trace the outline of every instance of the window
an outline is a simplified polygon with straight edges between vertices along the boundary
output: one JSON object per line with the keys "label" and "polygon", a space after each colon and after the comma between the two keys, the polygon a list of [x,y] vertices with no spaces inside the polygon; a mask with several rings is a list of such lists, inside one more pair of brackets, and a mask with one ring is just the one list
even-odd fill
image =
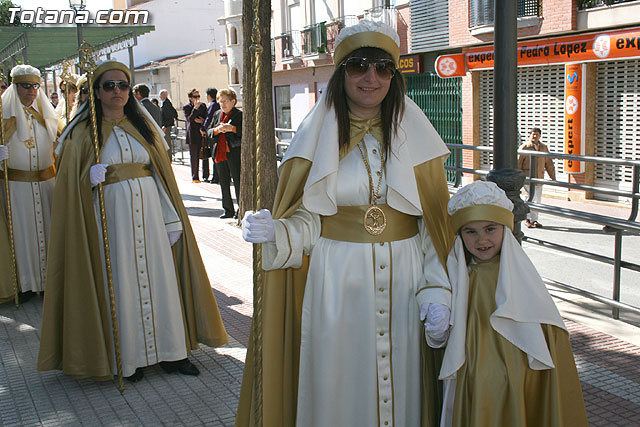
{"label": "window", "polygon": [[237,29],[233,26],[232,25],[229,29],[229,45],[233,45],[238,44],[238,42]]}

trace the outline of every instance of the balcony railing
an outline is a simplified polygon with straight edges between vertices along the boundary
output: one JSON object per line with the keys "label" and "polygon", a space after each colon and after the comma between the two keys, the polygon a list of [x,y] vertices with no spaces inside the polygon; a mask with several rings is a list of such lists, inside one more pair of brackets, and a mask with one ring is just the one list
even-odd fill
{"label": "balcony railing", "polygon": [[327,40],[327,45],[332,52],[336,41],[336,39],[341,30],[344,28],[357,24],[360,21],[356,15],[346,15],[335,19],[325,25],[326,26]]}
{"label": "balcony railing", "polygon": [[376,7],[371,9],[365,10],[364,15],[364,19],[378,22],[382,22],[390,26],[395,30],[397,30],[397,12],[395,7]]}
{"label": "balcony railing", "polygon": [[[495,0],[469,0],[469,28],[487,25],[493,25],[494,21],[495,5]],[[518,18],[541,16],[542,10],[542,0],[517,0],[517,14]]]}
{"label": "balcony railing", "polygon": [[631,2],[638,2],[638,0],[579,0],[579,9],[583,10],[598,7],[606,6],[610,6],[616,4]]}
{"label": "balcony railing", "polygon": [[322,53],[327,53],[327,30],[324,22],[315,24],[307,28],[302,31],[302,35],[303,55],[310,55]]}
{"label": "balcony railing", "polygon": [[294,29],[293,31],[286,33],[282,39],[282,55],[283,59],[297,58],[301,56],[301,48],[302,44],[301,37],[301,32]]}

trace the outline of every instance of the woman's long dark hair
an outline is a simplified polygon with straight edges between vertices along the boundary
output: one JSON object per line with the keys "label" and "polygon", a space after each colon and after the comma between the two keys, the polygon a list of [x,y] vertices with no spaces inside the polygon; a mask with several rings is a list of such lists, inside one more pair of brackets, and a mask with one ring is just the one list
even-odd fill
{"label": "woman's long dark hair", "polygon": [[[130,87],[128,94],[128,99],[123,109],[125,115],[131,123],[140,133],[144,139],[144,141],[138,141],[141,143],[149,143],[153,141],[154,135],[153,131],[143,114],[139,109],[138,102],[133,95],[132,89]],[[103,111],[101,101],[96,98],[95,103],[97,123],[97,131],[99,146],[103,147],[103,137],[101,133],[101,126],[103,118]],[[94,95],[99,89],[99,85],[100,79],[97,79],[94,83]]]}
{"label": "woman's long dark hair", "polygon": [[[345,91],[345,67],[341,65],[350,57],[361,57],[369,59],[392,59],[391,55],[382,49],[371,47],[364,47],[356,50],[347,55],[341,64],[334,72],[328,83],[326,104],[335,108],[338,125],[339,148],[345,146],[350,141],[350,131],[349,108]],[[404,78],[397,69],[391,80],[389,90],[381,105],[381,115],[383,135],[383,148],[388,157],[390,150],[391,136],[397,134],[399,124],[404,112],[404,96],[406,88]]]}

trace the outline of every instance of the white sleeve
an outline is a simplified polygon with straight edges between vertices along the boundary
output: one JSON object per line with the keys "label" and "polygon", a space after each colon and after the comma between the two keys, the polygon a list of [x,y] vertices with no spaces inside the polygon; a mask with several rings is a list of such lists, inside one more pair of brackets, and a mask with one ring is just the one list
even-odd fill
{"label": "white sleeve", "polygon": [[296,268],[302,265],[303,255],[310,253],[312,248],[320,236],[321,226],[320,216],[307,210],[301,205],[290,218],[274,220],[275,236],[275,242],[264,243],[262,249],[262,259],[263,269],[268,270],[287,268]]}
{"label": "white sleeve", "polygon": [[162,184],[154,171],[153,177],[156,184],[165,226],[167,232],[178,231],[182,231],[182,225],[176,210]]}
{"label": "white sleeve", "polygon": [[436,303],[444,305],[451,308],[451,286],[444,266],[440,261],[430,236],[424,224],[422,219],[419,219],[419,230],[421,238],[423,251],[425,255],[423,267],[424,283],[416,293],[416,298],[419,308],[425,303]]}

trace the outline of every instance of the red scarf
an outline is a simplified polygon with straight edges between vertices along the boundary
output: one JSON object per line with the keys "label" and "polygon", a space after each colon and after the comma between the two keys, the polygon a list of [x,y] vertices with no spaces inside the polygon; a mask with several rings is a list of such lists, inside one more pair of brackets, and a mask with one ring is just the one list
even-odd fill
{"label": "red scarf", "polygon": [[[215,163],[219,163],[227,160],[227,152],[230,152],[227,144],[226,139],[225,133],[220,133],[218,138],[217,147],[214,160]],[[225,123],[229,120],[229,115],[225,114],[222,110],[221,114],[221,118],[220,123]]]}

